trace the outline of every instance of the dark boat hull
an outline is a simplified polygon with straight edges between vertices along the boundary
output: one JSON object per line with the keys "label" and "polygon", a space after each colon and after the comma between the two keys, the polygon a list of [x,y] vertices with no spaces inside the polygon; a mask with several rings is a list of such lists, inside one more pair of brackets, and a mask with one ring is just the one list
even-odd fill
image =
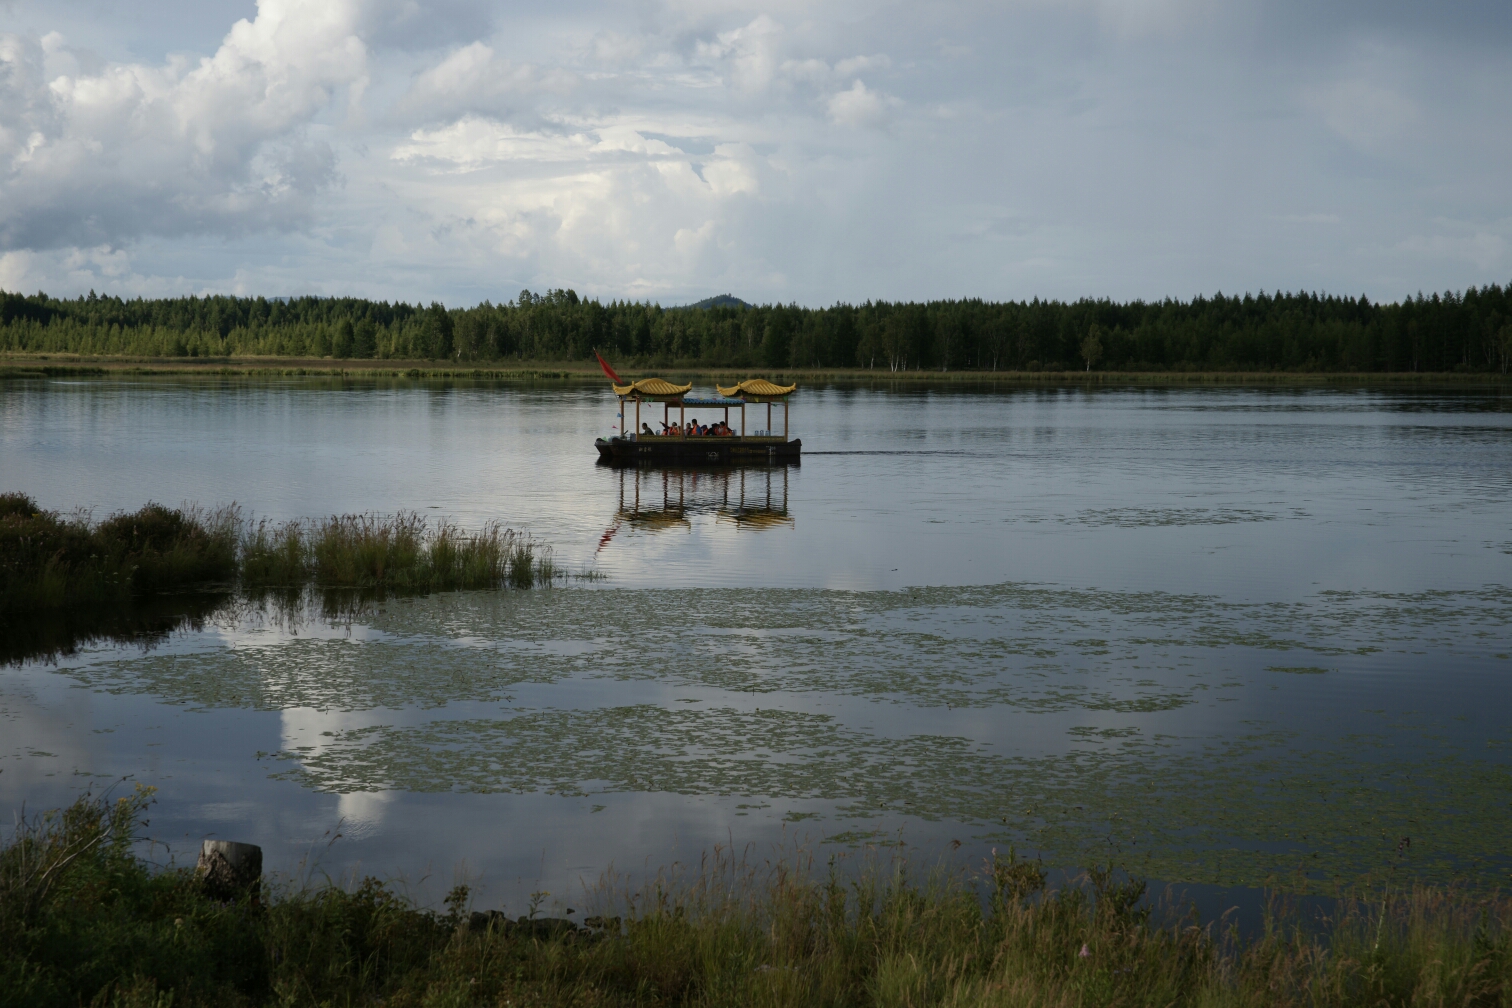
{"label": "dark boat hull", "polygon": [[801,450],[801,439],[720,437],[657,437],[634,440],[620,437],[596,439],[595,444],[601,460],[615,465],[672,464],[681,466],[694,465],[721,465],[769,462],[790,463],[799,461]]}

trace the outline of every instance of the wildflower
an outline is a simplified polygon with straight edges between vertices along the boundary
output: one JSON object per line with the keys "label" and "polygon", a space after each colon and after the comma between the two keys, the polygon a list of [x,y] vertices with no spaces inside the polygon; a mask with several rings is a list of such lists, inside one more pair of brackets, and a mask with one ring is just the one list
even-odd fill
{"label": "wildflower", "polygon": [[1091,954],[1090,950],[1087,944],[1083,944],[1078,955],[1082,958],[1090,958]]}

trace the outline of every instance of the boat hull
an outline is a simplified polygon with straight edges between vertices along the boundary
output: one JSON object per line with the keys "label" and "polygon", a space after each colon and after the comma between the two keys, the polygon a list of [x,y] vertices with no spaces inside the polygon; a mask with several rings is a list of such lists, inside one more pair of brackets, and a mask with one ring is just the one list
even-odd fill
{"label": "boat hull", "polygon": [[681,466],[696,465],[720,465],[762,463],[794,463],[800,459],[802,440],[761,437],[657,437],[637,439],[617,437],[596,439],[595,444],[601,461],[616,465],[673,464]]}

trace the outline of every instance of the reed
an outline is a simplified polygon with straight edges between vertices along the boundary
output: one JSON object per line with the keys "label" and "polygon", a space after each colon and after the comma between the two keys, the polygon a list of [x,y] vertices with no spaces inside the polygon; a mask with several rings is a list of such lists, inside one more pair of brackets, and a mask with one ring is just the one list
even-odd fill
{"label": "reed", "polygon": [[295,587],[311,583],[324,587],[403,591],[428,591],[546,586],[565,575],[554,565],[551,550],[494,521],[471,533],[446,520],[433,524],[417,513],[344,515],[311,522],[243,521],[236,505],[211,510],[191,505],[175,510],[151,502],[135,513],[117,513],[96,524],[85,515],[66,516],[45,510],[23,493],[0,494],[0,617],[105,607],[119,610],[141,596],[193,586],[239,582],[246,588]]}
{"label": "reed", "polygon": [[255,586],[271,586],[303,584],[311,575],[310,558],[300,522],[273,523],[265,518],[249,523],[243,534],[241,545],[241,578],[244,584]]}
{"label": "reed", "polygon": [[1278,901],[1262,933],[1247,939],[1143,898],[1143,886],[1102,869],[1055,891],[1035,864],[994,857],[975,873],[913,872],[905,860],[878,858],[851,870],[801,855],[756,862],[719,850],[697,866],[673,868],[642,884],[623,884],[610,875],[587,895],[583,926],[535,916],[470,913],[466,887],[454,888],[441,911],[417,908],[375,878],[345,888],[328,880],[265,884],[260,902],[219,903],[202,895],[189,871],[153,868],[130,853],[152,793],[141,789],[121,799],[82,797],[71,809],[23,820],[0,847],[0,1007],[211,1005],[468,1005],[1073,1006],[1491,1006],[1512,1004],[1512,900],[1415,886],[1385,899],[1341,903],[1336,917],[1318,922]]}
{"label": "reed", "polygon": [[68,517],[44,510],[23,493],[0,494],[0,615],[39,612],[63,607],[121,603],[137,595],[211,581],[226,581],[236,576],[240,518],[235,505],[210,511],[192,507],[174,510],[151,502],[135,513],[118,513],[95,525],[82,515]]}
{"label": "reed", "polygon": [[436,591],[548,585],[559,576],[549,550],[492,520],[473,533],[445,519],[433,525],[416,512],[401,512],[390,517],[373,514],[333,516],[319,521],[276,524],[262,521],[249,525],[242,542],[242,581],[250,587],[290,586],[312,581],[319,586],[406,591]]}

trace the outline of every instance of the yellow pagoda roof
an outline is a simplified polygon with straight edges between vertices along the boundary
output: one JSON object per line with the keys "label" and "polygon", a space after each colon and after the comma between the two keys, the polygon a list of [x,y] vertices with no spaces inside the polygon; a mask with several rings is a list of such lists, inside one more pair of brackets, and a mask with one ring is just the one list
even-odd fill
{"label": "yellow pagoda roof", "polygon": [[783,387],[766,380],[758,378],[742,381],[731,387],[720,387],[716,385],[717,391],[723,396],[735,398],[744,395],[767,397],[776,397],[788,395],[796,390],[796,384]]}
{"label": "yellow pagoda roof", "polygon": [[649,396],[680,396],[690,391],[692,387],[691,383],[679,386],[660,378],[647,378],[632,382],[627,385],[613,385],[614,392],[620,396],[640,395]]}

